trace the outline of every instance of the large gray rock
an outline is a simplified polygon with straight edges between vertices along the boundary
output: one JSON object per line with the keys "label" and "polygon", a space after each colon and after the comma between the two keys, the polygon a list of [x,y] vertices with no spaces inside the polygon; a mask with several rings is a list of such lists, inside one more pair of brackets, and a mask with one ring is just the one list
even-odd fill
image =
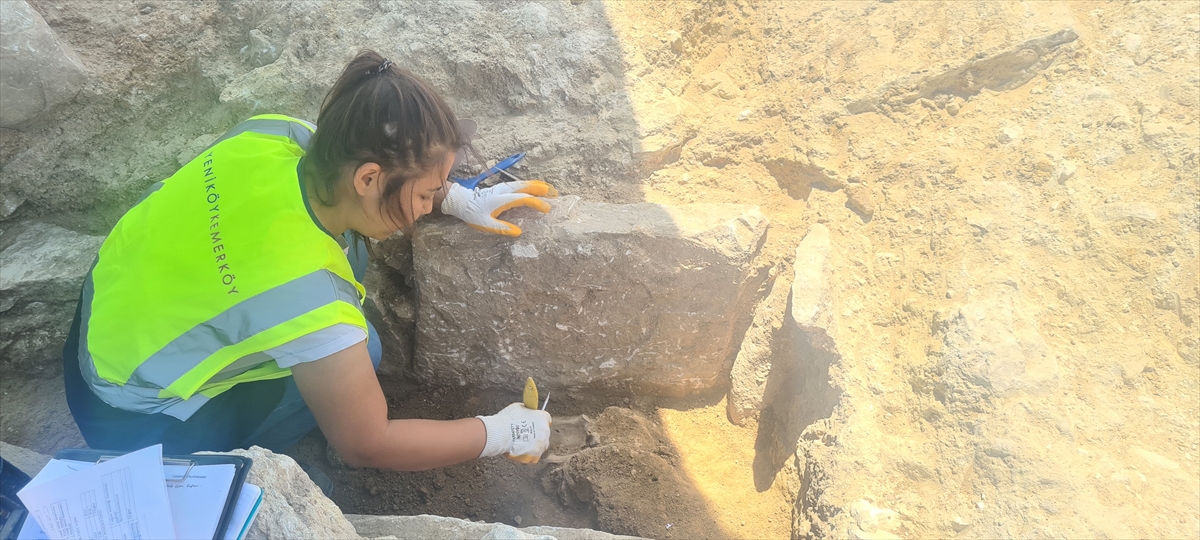
{"label": "large gray rock", "polygon": [[24,0],[4,0],[0,5],[0,127],[10,128],[16,127],[46,110],[72,99],[86,79],[86,71],[74,52],[60,41],[42,17]]}
{"label": "large gray rock", "polygon": [[25,448],[0,441],[0,455],[11,464],[26,474],[31,477],[36,476],[41,470],[50,460],[51,456],[39,453]]}
{"label": "large gray rock", "polygon": [[251,458],[254,462],[247,481],[263,489],[263,498],[259,512],[247,534],[250,539],[337,538],[360,538],[352,524],[344,517],[336,504],[325,496],[291,457],[255,446],[247,450],[238,449],[228,453]]}
{"label": "large gray rock", "polygon": [[39,376],[55,375],[61,368],[61,351],[77,305],[81,284],[103,241],[101,237],[84,235],[49,224],[35,223],[25,227],[11,244],[0,253],[0,369],[12,369]]}
{"label": "large gray rock", "polygon": [[405,516],[350,515],[345,516],[360,535],[369,538],[376,538],[392,536],[399,538],[418,538],[426,540],[492,539],[533,540],[622,540],[636,538],[616,535],[594,530],[544,526],[535,526],[518,529],[504,524],[475,522],[454,518],[429,515]]}
{"label": "large gray rock", "polygon": [[415,283],[418,288],[416,367],[418,377],[428,382],[515,388],[529,375],[545,388],[582,388],[627,393],[680,396],[710,389],[725,381],[765,272],[756,272],[753,263],[766,233],[767,221],[756,207],[724,204],[697,204],[674,207],[645,203],[624,205],[589,202],[568,196],[555,202],[553,211],[544,216],[524,209],[509,212],[525,233],[515,240],[479,232],[449,218],[422,225],[413,241]]}

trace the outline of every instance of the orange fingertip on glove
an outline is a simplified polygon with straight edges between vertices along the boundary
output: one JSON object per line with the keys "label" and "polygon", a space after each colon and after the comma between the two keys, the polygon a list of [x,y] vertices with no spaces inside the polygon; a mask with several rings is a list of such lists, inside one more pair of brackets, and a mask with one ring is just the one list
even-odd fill
{"label": "orange fingertip on glove", "polygon": [[[543,181],[535,181],[526,181],[526,185],[515,191],[519,193],[524,193],[540,197],[554,198],[560,195],[555,188],[549,184]],[[541,210],[546,213],[549,210]]]}

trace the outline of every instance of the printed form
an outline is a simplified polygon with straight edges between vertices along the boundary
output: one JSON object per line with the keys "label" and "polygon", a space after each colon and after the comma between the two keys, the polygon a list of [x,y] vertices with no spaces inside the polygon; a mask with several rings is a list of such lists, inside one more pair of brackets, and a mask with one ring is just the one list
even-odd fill
{"label": "printed form", "polygon": [[40,482],[31,482],[17,494],[49,538],[80,539],[146,539],[175,538],[175,532],[163,469],[161,445],[155,445],[99,464]]}

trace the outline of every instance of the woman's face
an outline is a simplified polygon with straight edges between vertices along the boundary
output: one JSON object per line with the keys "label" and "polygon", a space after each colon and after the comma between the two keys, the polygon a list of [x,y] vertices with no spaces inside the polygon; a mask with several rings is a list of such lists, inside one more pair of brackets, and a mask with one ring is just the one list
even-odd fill
{"label": "woman's face", "polygon": [[[401,188],[401,196],[411,194],[410,206],[405,209],[411,209],[413,222],[432,212],[435,198],[442,189],[447,179],[455,159],[455,152],[448,152],[441,166],[410,182],[411,192],[408,185]],[[404,227],[380,206],[384,182],[374,182],[373,196],[364,198],[363,209],[370,223],[369,231],[358,231],[365,235],[378,240],[383,240]]]}

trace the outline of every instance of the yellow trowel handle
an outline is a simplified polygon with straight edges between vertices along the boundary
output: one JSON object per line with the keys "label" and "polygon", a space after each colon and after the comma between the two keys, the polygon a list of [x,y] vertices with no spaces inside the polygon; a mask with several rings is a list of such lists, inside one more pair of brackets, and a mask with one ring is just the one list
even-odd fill
{"label": "yellow trowel handle", "polygon": [[536,410],[538,409],[538,399],[539,399],[537,387],[532,377],[529,377],[525,383],[523,394],[523,404],[527,409]]}

